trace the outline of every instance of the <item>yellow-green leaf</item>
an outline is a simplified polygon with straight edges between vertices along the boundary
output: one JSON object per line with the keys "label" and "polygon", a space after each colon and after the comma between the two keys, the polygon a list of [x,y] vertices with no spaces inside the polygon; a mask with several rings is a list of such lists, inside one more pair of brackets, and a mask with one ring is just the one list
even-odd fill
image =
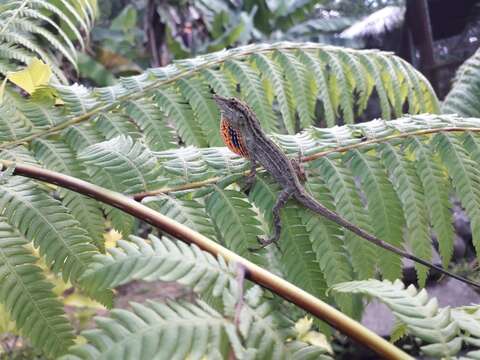
{"label": "yellow-green leaf", "polygon": [[29,94],[31,94],[38,88],[43,85],[47,85],[50,79],[52,73],[49,65],[46,64],[35,57],[25,69],[19,71],[13,72],[8,73],[7,78],[13,83],[25,91]]}

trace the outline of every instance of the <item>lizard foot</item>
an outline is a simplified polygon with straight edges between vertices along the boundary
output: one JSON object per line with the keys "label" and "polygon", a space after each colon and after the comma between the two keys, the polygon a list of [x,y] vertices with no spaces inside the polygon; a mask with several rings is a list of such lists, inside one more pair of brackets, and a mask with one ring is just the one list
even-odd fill
{"label": "lizard foot", "polygon": [[245,179],[244,183],[241,188],[241,192],[247,192],[251,190],[255,181],[255,175],[249,174]]}
{"label": "lizard foot", "polygon": [[266,247],[271,244],[274,244],[279,251],[283,254],[283,252],[279,245],[278,240],[279,239],[271,238],[265,239],[259,236],[257,236],[257,240],[260,244],[261,245],[257,247],[253,247],[249,248],[249,251],[255,252],[265,248]]}

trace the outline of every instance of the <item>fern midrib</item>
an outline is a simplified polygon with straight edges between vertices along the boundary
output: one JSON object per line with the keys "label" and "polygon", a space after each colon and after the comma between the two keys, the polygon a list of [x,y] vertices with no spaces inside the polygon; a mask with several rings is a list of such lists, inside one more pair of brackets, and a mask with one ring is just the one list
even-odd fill
{"label": "fern midrib", "polygon": [[[336,153],[342,153],[357,149],[387,142],[397,139],[418,136],[423,136],[443,132],[465,132],[469,131],[476,132],[480,132],[480,128],[472,127],[447,127],[443,128],[439,128],[413,131],[411,132],[404,132],[392,135],[388,135],[384,137],[367,140],[356,143],[321,151],[301,158],[302,162],[309,162]],[[186,190],[207,186],[213,183],[216,183],[224,177],[216,176],[205,180],[182,184],[182,185],[168,187],[164,187],[145,192],[138,193],[131,195],[135,198],[143,198],[147,196]],[[251,171],[249,170],[237,172],[240,174],[248,175]],[[236,174],[238,173],[234,172],[229,167],[229,174]],[[257,168],[257,172],[264,172],[262,168]],[[337,137],[337,143],[342,143],[341,139]],[[337,136],[335,132],[332,136]]]}
{"label": "fern midrib", "polygon": [[[361,140],[357,143],[324,150],[302,158],[302,162],[309,162],[333,153],[341,153],[375,144],[380,144],[385,142],[389,142],[393,140],[416,136],[424,136],[444,132],[465,132],[469,131],[476,132],[480,132],[480,127],[462,127],[448,126],[450,127],[428,129],[399,133],[369,140]],[[337,143],[341,143],[343,141],[337,138]]]}
{"label": "fern midrib", "polygon": [[[58,335],[53,326],[48,319],[43,313],[43,312],[39,306],[36,299],[34,299],[31,293],[24,283],[21,277],[17,273],[11,265],[9,261],[8,262],[9,257],[5,255],[3,250],[0,246],[0,255],[3,259],[3,263],[6,264],[11,274],[13,274],[17,280],[16,285],[21,284],[20,285],[23,290],[23,294],[27,294],[30,300],[30,303],[37,309],[37,313],[41,315],[42,318],[47,325],[50,330],[50,334],[52,332],[57,341],[57,344],[61,344],[64,342]],[[21,244],[20,246],[24,247]]]}

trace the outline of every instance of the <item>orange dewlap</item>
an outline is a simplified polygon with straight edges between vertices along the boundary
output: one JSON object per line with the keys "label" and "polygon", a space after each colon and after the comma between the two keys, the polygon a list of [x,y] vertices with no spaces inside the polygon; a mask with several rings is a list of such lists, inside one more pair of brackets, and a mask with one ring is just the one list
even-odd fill
{"label": "orange dewlap", "polygon": [[249,158],[248,152],[245,145],[244,140],[240,132],[230,126],[228,120],[222,117],[220,125],[220,131],[224,144],[233,152],[245,158]]}

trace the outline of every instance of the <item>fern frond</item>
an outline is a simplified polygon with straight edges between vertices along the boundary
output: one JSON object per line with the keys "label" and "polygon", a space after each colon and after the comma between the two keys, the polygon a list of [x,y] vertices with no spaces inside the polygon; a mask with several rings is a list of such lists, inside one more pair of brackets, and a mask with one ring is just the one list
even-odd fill
{"label": "fern frond", "polygon": [[[389,179],[386,170],[381,166],[378,158],[355,150],[348,155],[350,158],[350,164],[353,174],[361,179],[361,187],[364,191],[367,201],[367,207],[370,219],[374,232],[377,237],[386,241],[397,247],[401,247],[403,242],[402,234],[404,222],[401,204]],[[396,255],[379,248],[377,252],[378,260],[378,264],[385,278],[392,280],[402,277],[402,266],[401,259]]]}
{"label": "fern frond", "polygon": [[[82,151],[79,155],[79,159],[81,159],[87,167],[92,167],[96,169],[103,169],[109,172],[113,180],[117,185],[117,189],[133,193],[136,192],[146,191],[155,187],[159,170],[155,159],[152,153],[143,145],[134,141],[129,137],[123,135],[113,139],[90,146]],[[100,176],[106,172],[97,172],[98,177],[94,180],[101,184],[103,180]]]}
{"label": "fern frond", "polygon": [[208,217],[202,204],[194,200],[181,199],[170,197],[166,195],[160,195],[158,196],[145,198],[142,203],[167,216],[174,219],[179,222],[200,233],[211,239],[215,239],[216,237],[215,230],[210,218]]}
{"label": "fern frond", "polygon": [[241,95],[243,99],[247,101],[254,111],[263,129],[264,129],[268,132],[273,132],[277,130],[277,125],[276,120],[263,88],[259,74],[251,67],[249,63],[235,60],[230,60],[225,63],[226,70],[227,68],[232,76],[236,79],[237,83],[243,85],[241,88]]}
{"label": "fern frond", "polygon": [[[102,211],[98,204],[92,199],[71,191],[60,189],[61,194],[64,206],[68,208],[72,214],[84,229],[86,229],[89,235],[99,249],[103,251],[104,247],[103,230],[104,228]],[[33,142],[32,147],[36,157],[46,168],[82,179],[87,179],[87,175],[86,170],[81,163],[75,160],[74,155],[66,145],[57,141],[40,140],[38,139]]]}
{"label": "fern frond", "polygon": [[[381,158],[390,175],[390,179],[394,186],[404,209],[404,214],[408,232],[408,238],[413,252],[422,258],[428,261],[432,258],[432,253],[431,242],[428,225],[428,219],[425,196],[419,179],[412,162],[406,159],[402,153],[388,143],[380,145]],[[419,282],[422,286],[426,283],[427,269],[421,265],[415,264],[416,269]]]}
{"label": "fern frond", "polygon": [[32,343],[36,347],[41,348],[48,356],[57,356],[63,354],[73,343],[73,330],[63,313],[63,305],[52,291],[53,286],[45,279],[42,269],[36,265],[37,258],[27,249],[28,241],[16,232],[4,219],[0,217],[0,300],[5,306],[11,317],[15,322],[16,326]]}
{"label": "fern frond", "polygon": [[[64,58],[76,69],[76,50],[72,39],[78,40],[83,50],[84,46],[83,37],[77,27],[82,27],[83,34],[87,37],[93,25],[93,13],[87,10],[90,6],[88,0],[83,2],[64,0],[56,2],[44,0],[20,1],[13,1],[4,2],[0,16],[0,52],[9,60],[27,64],[33,57],[38,56],[51,67],[53,72],[57,78],[65,84],[67,81],[61,69],[61,62]],[[55,56],[56,52],[63,56]]]}
{"label": "fern frond", "polygon": [[215,186],[215,191],[209,196],[206,202],[206,210],[212,220],[216,225],[222,235],[222,239],[228,248],[241,256],[248,258],[257,262],[261,262],[258,256],[247,249],[257,246],[257,236],[263,234],[259,227],[260,224],[256,218],[256,215],[246,197],[243,193],[232,190],[225,190]]}
{"label": "fern frond", "polygon": [[106,139],[90,124],[82,124],[75,126],[69,127],[68,130],[64,131],[63,134],[65,142],[69,145],[72,150],[79,152],[83,150],[89,146],[99,143]]}
{"label": "fern frond", "polygon": [[235,89],[233,80],[226,72],[210,69],[205,69],[199,72],[204,78],[207,83],[213,88],[216,93],[231,97],[235,95]]}
{"label": "fern frond", "polygon": [[[301,221],[299,211],[289,202],[281,212],[282,226],[281,236],[279,240],[279,245],[283,251],[280,260],[280,265],[286,278],[293,283],[318,297],[325,298],[326,284],[319,265],[313,253],[311,243],[305,226]],[[265,217],[271,223],[273,205],[278,195],[278,185],[272,184],[270,180],[257,177],[255,184],[249,195],[250,199],[261,211]]]}
{"label": "fern frond", "polygon": [[420,348],[425,355],[437,358],[454,356],[460,352],[463,342],[473,342],[477,347],[480,342],[478,338],[480,327],[480,323],[478,319],[479,308],[469,309],[461,309],[439,308],[436,298],[429,298],[425,289],[418,291],[412,284],[407,288],[398,280],[393,283],[389,281],[368,280],[349,282],[335,285],[332,290],[344,293],[360,293],[369,295],[378,299],[389,307],[400,322],[405,325],[408,332],[428,343]]}
{"label": "fern frond", "polygon": [[[400,117],[403,112],[402,105],[404,101],[407,94],[407,90],[403,91],[402,90],[403,87],[397,85],[402,83],[403,79],[396,74],[400,72],[396,69],[395,62],[390,58],[379,54],[378,61],[384,69],[382,73],[382,78],[389,100],[392,105],[393,110],[396,117]],[[366,97],[366,102],[368,100]]]}
{"label": "fern frond", "polygon": [[[478,255],[480,252],[480,172],[477,164],[473,160],[458,138],[445,133],[438,133],[432,140],[433,145],[440,155],[449,173],[458,196],[470,219],[472,232],[472,240]],[[476,139],[471,136],[466,139],[471,150],[478,151],[478,145]]]}
{"label": "fern frond", "polygon": [[161,90],[156,91],[155,98],[159,106],[166,114],[174,119],[179,134],[187,143],[201,147],[207,146],[207,141],[199,125],[195,120],[193,115],[193,111],[188,104],[179,93],[177,93],[175,89],[170,88],[166,88]]}
{"label": "fern frond", "polygon": [[98,106],[98,102],[88,89],[82,85],[78,84],[74,84],[70,86],[65,86],[57,85],[55,88],[58,92],[62,99],[65,103],[65,107],[70,115],[80,115],[85,113]]}
{"label": "fern frond", "polygon": [[[175,138],[171,128],[167,124],[167,120],[158,107],[149,100],[138,100],[134,101],[129,101],[124,104],[124,111],[137,125],[141,130],[146,142],[150,149],[159,151],[160,150],[165,150],[173,147]],[[119,135],[126,134],[124,133],[120,133]]]}
{"label": "fern frond", "polygon": [[[374,59],[372,59],[367,55],[362,55],[361,60],[365,67],[369,70],[368,73],[373,77],[375,84],[375,89],[378,95],[382,112],[382,118],[386,120],[391,119],[391,113],[389,104],[387,91],[385,88],[385,84],[382,77],[382,71],[384,71]],[[417,90],[420,91],[420,89]]]}
{"label": "fern frond", "polygon": [[180,79],[178,82],[178,86],[180,91],[187,100],[192,108],[198,123],[202,129],[210,146],[220,146],[224,144],[220,136],[218,121],[220,114],[218,108],[211,98],[207,85],[201,81],[201,79],[197,77],[192,77],[189,79]]}
{"label": "fern frond", "polygon": [[[345,218],[360,227],[371,232],[371,228],[365,208],[362,206],[361,201],[354,184],[353,175],[346,166],[338,162],[334,162],[326,158],[322,158],[311,165],[318,169],[325,180],[326,186],[334,196],[336,207],[336,211]],[[375,250],[370,244],[366,243],[350,232],[345,232],[344,243],[350,255],[353,267],[356,273],[362,278],[368,278],[373,276],[375,270],[375,266],[378,259]]]}
{"label": "fern frond", "polygon": [[[95,129],[108,140],[121,135],[126,135],[137,141],[142,135],[139,128],[128,117],[121,114],[113,113],[104,113],[95,118],[94,125]],[[147,145],[152,149],[156,149],[156,143],[147,142]],[[141,128],[144,132],[145,137],[147,137],[148,130]],[[133,118],[138,119],[138,116]]]}
{"label": "fern frond", "polygon": [[294,135],[296,128],[296,123],[293,93],[291,83],[285,79],[279,66],[269,57],[263,54],[254,54],[253,59],[256,65],[263,75],[270,81],[273,86],[273,89],[278,99],[280,109],[287,132]]}
{"label": "fern frond", "polygon": [[[19,118],[16,117],[16,108],[10,104],[6,102],[2,102],[0,105],[0,141],[16,140],[19,139],[27,134],[29,129],[25,123],[25,119]],[[18,120],[13,122],[12,119]]]}
{"label": "fern frond", "polygon": [[[39,137],[59,127],[67,129],[103,115],[109,117],[127,109],[134,103],[139,104],[132,113],[132,120],[136,122],[135,115],[147,104],[147,125],[140,121],[136,123],[146,132],[147,143],[157,150],[168,148],[171,138],[168,130],[161,136],[167,125],[174,127],[183,142],[188,145],[202,146],[220,144],[217,131],[219,118],[216,107],[212,106],[210,88],[223,95],[236,95],[235,85],[241,97],[247,101],[256,113],[264,129],[268,132],[286,129],[291,133],[295,127],[297,113],[303,126],[322,122],[324,117],[328,125],[334,125],[339,110],[348,122],[353,122],[355,112],[362,113],[375,88],[381,96],[383,114],[389,119],[392,107],[397,111],[405,105],[407,92],[410,112],[423,111],[436,112],[436,98],[425,79],[413,69],[392,55],[379,52],[349,50],[308,43],[278,43],[253,45],[210,54],[192,59],[179,61],[164,68],[150,69],[139,75],[122,79],[114,86],[88,90],[76,84],[69,87],[55,85],[54,89],[62,102],[65,112],[64,123],[35,130],[19,139]],[[315,107],[317,97],[322,104],[323,114],[316,118]],[[154,142],[157,135],[167,139],[162,144]],[[394,75],[401,80],[397,87],[393,87]],[[10,146],[11,140],[0,147]],[[302,94],[293,98],[293,92]],[[283,118],[277,117],[277,108]],[[272,104],[278,105],[272,110]]]}
{"label": "fern frond", "polygon": [[304,65],[292,54],[288,54],[281,52],[276,52],[274,55],[274,59],[278,61],[283,70],[288,81],[290,83],[295,96],[293,100],[297,108],[300,121],[303,128],[310,126],[313,122],[314,118],[315,97],[312,95],[316,93],[316,89],[311,87],[316,85],[308,75],[308,73]]}
{"label": "fern frond", "polygon": [[150,234],[149,241],[132,235],[129,241],[121,240],[117,242],[117,248],[109,249],[110,255],[100,255],[95,257],[94,262],[82,277],[81,281],[87,283],[94,289],[99,290],[109,288],[113,288],[133,280],[160,281],[175,281],[183,285],[191,287],[196,293],[203,293],[210,289],[214,296],[220,296],[228,283],[234,279],[234,275],[222,258],[216,259],[210,254],[201,250],[194,245],[187,245],[178,241],[173,241],[166,238],[160,239]]}
{"label": "fern frond", "polygon": [[61,272],[64,280],[76,280],[84,272],[92,257],[97,252],[87,233],[62,205],[37,187],[30,181],[26,179],[12,178],[5,184],[0,184],[0,208],[4,210],[4,215],[8,222],[15,227],[28,239],[32,241],[40,250],[40,255],[45,257],[46,261],[52,268],[54,272]]}
{"label": "fern frond", "polygon": [[333,84],[331,91],[334,95],[333,99],[338,99],[338,103],[339,107],[342,111],[342,115],[345,123],[353,123],[354,119],[353,104],[354,106],[352,86],[348,81],[347,76],[340,61],[335,53],[332,53],[321,51],[320,56],[325,64],[331,68],[331,72],[329,76],[330,83]]}
{"label": "fern frond", "polygon": [[317,87],[319,90],[318,96],[322,102],[324,113],[325,118],[325,122],[328,127],[331,127],[335,125],[336,112],[336,108],[331,96],[329,89],[325,65],[321,60],[317,53],[313,53],[308,51],[299,50],[299,57],[302,62],[306,65],[307,69],[315,74],[314,78],[317,83]]}
{"label": "fern frond", "polygon": [[171,178],[181,178],[185,183],[203,180],[214,174],[209,168],[208,164],[202,155],[205,150],[201,150],[193,147],[186,147],[181,149],[164,151],[157,153],[157,157],[162,163],[162,169],[171,176],[168,176]]}
{"label": "fern frond", "polygon": [[[307,229],[314,253],[325,278],[326,282],[329,287],[341,282],[349,281],[354,279],[354,273],[346,250],[343,246],[344,230],[333,223],[307,210],[303,210],[301,218]],[[307,187],[310,193],[323,205],[332,210],[336,209],[335,207],[332,196],[319,175],[310,175],[308,181]],[[336,302],[344,312],[350,315],[354,315],[361,306],[357,298],[340,294],[334,294]]]}
{"label": "fern frond", "polygon": [[[46,41],[51,45],[53,51],[59,51],[76,69],[76,52],[68,38],[67,37],[66,46],[59,41],[50,31],[45,28],[41,26],[37,25],[29,20],[27,21],[20,19],[16,19],[10,22],[10,27],[12,31],[17,32],[23,32],[32,34],[34,38],[37,36],[44,39]],[[32,15],[31,13],[22,11],[23,14],[27,14]],[[66,39],[61,39],[64,41]]]}
{"label": "fern frond", "polygon": [[203,302],[190,303],[177,301],[164,304],[152,301],[147,301],[146,305],[132,303],[132,311],[118,309],[112,310],[110,318],[96,317],[97,329],[85,331],[81,334],[87,339],[87,344],[74,347],[70,350],[70,355],[62,356],[62,360],[75,360],[96,358],[139,359],[151,359],[160,356],[167,358],[182,358],[201,359],[205,357],[210,358],[212,352],[216,351],[223,358],[227,357],[228,351],[228,338],[225,328],[230,322]]}
{"label": "fern frond", "polygon": [[454,82],[442,105],[442,113],[453,113],[468,117],[480,117],[480,108],[477,94],[479,94],[477,90],[480,85],[480,78],[479,74],[480,62],[480,48],[466,61],[462,65],[457,71],[455,77]]}
{"label": "fern frond", "polygon": [[64,116],[61,111],[57,108],[51,108],[43,106],[41,103],[36,103],[33,99],[27,102],[24,101],[24,99],[17,99],[15,104],[17,107],[17,111],[22,113],[22,114],[32,125],[34,127],[38,129],[45,128],[58,125],[64,120]]}
{"label": "fern frond", "polygon": [[415,167],[425,193],[426,204],[433,229],[438,239],[439,248],[442,259],[443,266],[447,268],[453,253],[453,247],[454,233],[453,222],[449,197],[449,187],[448,180],[442,174],[442,166],[439,162],[438,156],[432,152],[432,145],[423,143],[419,138],[413,138],[411,143],[415,156]]}

